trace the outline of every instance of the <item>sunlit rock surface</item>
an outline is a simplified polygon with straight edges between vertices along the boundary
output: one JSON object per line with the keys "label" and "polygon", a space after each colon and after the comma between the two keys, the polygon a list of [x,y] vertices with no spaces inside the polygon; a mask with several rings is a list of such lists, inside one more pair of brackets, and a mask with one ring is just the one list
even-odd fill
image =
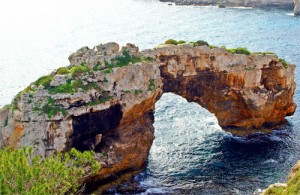
{"label": "sunlit rock surface", "polygon": [[293,98],[295,87],[294,77],[295,65],[288,64],[274,54],[263,53],[243,54],[232,53],[223,48],[218,48],[206,46],[196,46],[192,44],[172,45],[161,45],[155,49],[140,51],[134,44],[128,44],[120,49],[119,45],[115,43],[99,44],[93,49],[83,47],[69,57],[71,65],[67,68],[55,70],[50,75],[35,82],[15,97],[11,105],[4,107],[0,112],[0,145],[7,145],[12,147],[29,146],[34,146],[36,153],[44,157],[59,151],[66,151],[73,147],[82,150],[95,150],[102,167],[95,179],[103,179],[112,178],[121,173],[138,170],[144,165],[154,138],[154,121],[155,103],[164,92],[172,92],[198,104],[215,114],[221,127],[226,130],[233,128],[237,131],[247,129],[257,130],[266,126],[270,127],[285,121],[285,117],[293,114],[296,107]]}

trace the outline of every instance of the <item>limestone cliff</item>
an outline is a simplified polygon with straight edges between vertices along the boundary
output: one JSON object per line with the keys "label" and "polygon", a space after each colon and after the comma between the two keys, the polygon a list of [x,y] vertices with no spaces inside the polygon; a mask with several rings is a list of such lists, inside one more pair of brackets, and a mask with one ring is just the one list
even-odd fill
{"label": "limestone cliff", "polygon": [[69,57],[71,66],[57,69],[49,75],[40,78],[15,97],[11,105],[4,107],[0,112],[0,145],[8,145],[12,147],[27,146],[33,146],[39,155],[46,156],[59,151],[66,151],[73,147],[83,151],[92,149],[99,153],[97,157],[102,164],[102,168],[96,179],[103,179],[112,177],[116,174],[139,169],[145,162],[154,138],[154,130],[153,125],[154,119],[155,103],[164,92],[171,92],[182,96],[189,101],[196,102],[216,115],[221,127],[226,128],[258,129],[264,126],[272,126],[284,121],[285,117],[294,113],[296,106],[292,99],[295,89],[294,75],[295,65],[288,64],[274,54],[264,53],[253,53],[243,52],[243,49],[231,50],[196,44],[163,45],[155,49],[140,51],[134,44],[128,44],[120,50],[119,45],[115,43],[99,44],[93,50],[86,47],[80,49]]}

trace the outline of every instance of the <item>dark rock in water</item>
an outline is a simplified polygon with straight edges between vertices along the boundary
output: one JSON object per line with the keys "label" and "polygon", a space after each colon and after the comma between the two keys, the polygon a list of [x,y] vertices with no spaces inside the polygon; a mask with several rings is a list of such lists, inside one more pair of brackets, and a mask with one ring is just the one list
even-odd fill
{"label": "dark rock in water", "polygon": [[117,192],[121,193],[122,194],[130,194],[141,193],[146,191],[146,189],[141,187],[139,183],[136,181],[132,181],[134,180],[127,182],[123,183],[117,187]]}
{"label": "dark rock in water", "polygon": [[217,7],[221,8],[225,8],[225,5],[223,4],[219,4],[219,6]]}
{"label": "dark rock in water", "polygon": [[174,4],[170,3],[168,5],[172,6]]}
{"label": "dark rock in water", "polygon": [[[196,5],[203,6],[212,5],[217,6],[220,4],[229,7],[235,6],[250,7],[272,8],[276,8],[291,9],[295,7],[293,0],[249,0],[245,1],[239,0],[159,0],[162,2],[172,2],[176,4],[177,5]],[[298,0],[294,0],[296,5]]]}

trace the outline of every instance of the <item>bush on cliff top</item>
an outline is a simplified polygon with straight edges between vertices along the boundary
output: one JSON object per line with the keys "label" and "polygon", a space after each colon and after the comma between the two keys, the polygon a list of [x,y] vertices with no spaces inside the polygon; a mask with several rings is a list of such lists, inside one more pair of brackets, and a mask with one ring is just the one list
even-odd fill
{"label": "bush on cliff top", "polygon": [[24,148],[16,150],[6,149],[0,149],[0,194],[67,194],[65,193],[71,194],[76,192],[80,186],[80,181],[84,176],[96,173],[100,168],[100,164],[95,160],[93,152],[80,152],[75,149],[73,149],[68,153],[63,154],[59,153],[56,155],[51,156],[43,160],[39,157],[32,154],[33,148]]}
{"label": "bush on cliff top", "polygon": [[177,41],[173,39],[170,39],[166,40],[164,44],[169,44],[176,45],[186,43],[186,41],[182,40]]}
{"label": "bush on cliff top", "polygon": [[239,48],[232,48],[226,49],[227,51],[235,54],[241,54],[250,55],[251,53],[247,48],[241,47],[237,47]]}
{"label": "bush on cliff top", "polygon": [[205,46],[203,45],[209,46],[209,44],[205,41],[201,40],[199,40],[195,42],[189,42],[191,43],[195,46]]}
{"label": "bush on cliff top", "polygon": [[[139,57],[131,55],[128,50],[123,50],[122,54],[124,55],[116,56],[115,58],[111,59],[111,63],[105,62],[105,67],[108,68],[121,67],[129,65],[130,63],[134,64],[140,62],[152,61],[154,60],[150,57],[146,57],[140,56]],[[101,70],[103,69],[96,68],[97,64],[94,66],[95,70]],[[111,70],[110,72],[112,72]]]}

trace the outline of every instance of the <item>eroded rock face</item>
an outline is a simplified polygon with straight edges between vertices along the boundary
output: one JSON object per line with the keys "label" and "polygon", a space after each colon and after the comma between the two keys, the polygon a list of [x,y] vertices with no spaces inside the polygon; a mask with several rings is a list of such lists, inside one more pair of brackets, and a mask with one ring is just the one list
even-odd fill
{"label": "eroded rock face", "polygon": [[96,49],[82,48],[69,57],[71,65],[67,68],[55,70],[47,77],[40,79],[32,84],[15,98],[10,106],[3,108],[0,112],[0,146],[7,145],[12,147],[29,146],[34,146],[36,153],[44,157],[59,151],[66,151],[73,147],[82,150],[94,149],[97,153],[97,159],[102,163],[102,168],[94,179],[103,179],[112,178],[121,173],[140,169],[144,165],[154,138],[154,129],[152,125],[154,121],[155,103],[164,92],[172,92],[199,104],[216,115],[220,125],[224,128],[258,129],[266,125],[274,125],[284,121],[285,117],[294,113],[296,106],[292,99],[295,89],[294,75],[295,65],[287,64],[275,55],[258,53],[249,55],[229,53],[225,48],[211,48],[207,46],[195,46],[191,44],[173,45],[164,45],[158,48],[139,52],[138,48],[132,44],[128,44],[120,50],[118,44],[112,43],[98,45]]}

